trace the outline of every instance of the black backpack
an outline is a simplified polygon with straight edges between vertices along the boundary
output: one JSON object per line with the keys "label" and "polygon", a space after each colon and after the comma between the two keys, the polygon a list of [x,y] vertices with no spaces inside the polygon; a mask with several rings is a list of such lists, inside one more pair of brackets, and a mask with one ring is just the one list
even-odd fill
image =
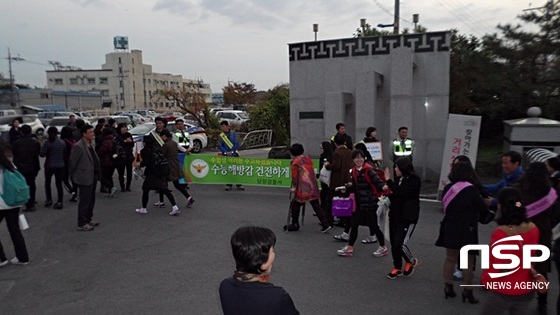
{"label": "black backpack", "polygon": [[153,151],[152,157],[152,161],[151,165],[154,173],[157,176],[168,176],[170,173],[170,167],[169,163],[167,159],[160,148],[158,148]]}

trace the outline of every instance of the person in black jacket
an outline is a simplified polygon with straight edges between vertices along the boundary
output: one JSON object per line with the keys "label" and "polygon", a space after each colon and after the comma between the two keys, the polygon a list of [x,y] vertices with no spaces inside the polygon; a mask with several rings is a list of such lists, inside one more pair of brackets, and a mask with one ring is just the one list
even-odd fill
{"label": "person in black jacket", "polygon": [[35,181],[40,169],[39,155],[41,150],[41,145],[32,135],[32,131],[31,127],[27,125],[23,125],[21,128],[22,137],[15,141],[12,146],[13,157],[14,163],[18,170],[25,178],[30,190],[30,197],[26,205],[25,211],[35,211],[36,183]]}
{"label": "person in black jacket", "polygon": [[353,246],[357,238],[359,225],[364,220],[376,236],[379,242],[379,249],[372,254],[377,257],[382,257],[387,255],[388,251],[385,245],[385,238],[378,225],[376,211],[378,207],[378,195],[382,191],[388,190],[388,188],[375,172],[370,164],[365,163],[365,155],[363,151],[359,150],[353,150],[352,155],[354,166],[351,171],[352,181],[346,185],[349,191],[355,193],[356,206],[356,210],[351,219],[351,227],[348,245],[337,251],[337,255],[349,257],[353,255]]}
{"label": "person in black jacket", "polygon": [[[387,277],[393,280],[400,276],[411,276],[418,261],[412,254],[408,246],[408,242],[412,235],[419,218],[420,204],[419,198],[421,185],[421,178],[415,173],[412,161],[407,157],[401,157],[395,163],[394,169],[396,176],[395,181],[390,179],[391,173],[388,167],[384,169],[387,180],[387,184],[392,193],[389,197],[391,202],[389,216],[390,240],[394,267]],[[402,267],[402,258],[406,262],[404,271]]]}
{"label": "person in black jacket", "polygon": [[220,285],[219,292],[222,309],[225,315],[259,315],[264,314],[295,315],[300,314],[290,296],[282,287],[278,287],[269,282],[271,269],[275,259],[274,247],[276,242],[276,236],[269,228],[250,226],[237,229],[232,236],[230,242],[236,265],[234,275],[223,280]]}
{"label": "person in black jacket", "polygon": [[[128,128],[126,123],[118,123],[117,129],[116,140],[125,152],[125,158],[117,157],[115,160],[116,168],[118,173],[118,177],[121,189],[121,192],[131,191],[132,171],[132,165],[134,161],[134,157],[133,153],[134,143],[132,135],[128,132]],[[126,171],[126,187],[124,177],[125,169]]]}
{"label": "person in black jacket", "polygon": [[[452,181],[444,187],[442,202],[445,214],[440,227],[439,236],[436,242],[436,246],[447,248],[444,263],[445,298],[456,296],[453,287],[453,275],[458,258],[460,249],[466,245],[479,244],[478,237],[478,224],[479,218],[488,210],[477,187],[478,180],[473,168],[469,162],[461,161],[452,165],[452,169],[449,178]],[[475,258],[475,253],[469,253],[468,268],[464,269],[464,283],[467,285],[473,285],[473,269]],[[463,293],[464,298],[468,298],[470,303],[477,303],[478,301],[473,295],[471,289],[466,287]]]}

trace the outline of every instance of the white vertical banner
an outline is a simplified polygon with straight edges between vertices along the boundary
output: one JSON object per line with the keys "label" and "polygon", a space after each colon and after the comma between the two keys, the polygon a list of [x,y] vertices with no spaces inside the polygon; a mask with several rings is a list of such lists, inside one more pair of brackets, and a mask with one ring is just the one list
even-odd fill
{"label": "white vertical banner", "polygon": [[455,158],[460,155],[466,155],[475,167],[478,148],[478,144],[480,132],[481,116],[476,116],[449,114],[445,143],[438,189],[438,199],[441,199],[441,194],[444,188],[449,182],[448,176],[450,172],[452,163]]}

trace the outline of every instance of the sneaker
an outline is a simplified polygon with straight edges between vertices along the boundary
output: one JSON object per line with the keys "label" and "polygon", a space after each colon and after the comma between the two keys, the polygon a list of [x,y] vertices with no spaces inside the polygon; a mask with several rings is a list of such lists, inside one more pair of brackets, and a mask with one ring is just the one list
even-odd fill
{"label": "sneaker", "polygon": [[459,269],[457,269],[453,274],[453,280],[456,281],[461,281],[463,278],[463,272]]}
{"label": "sneaker", "polygon": [[70,202],[77,202],[77,199],[78,197],[76,192],[74,192],[73,191],[72,196],[70,200]]}
{"label": "sneaker", "polygon": [[29,261],[25,262],[23,262],[19,261],[17,257],[14,257],[11,261],[10,259],[10,263],[16,265],[25,265],[29,264]]}
{"label": "sneaker", "polygon": [[349,257],[353,256],[353,248],[347,245],[338,250],[337,251],[338,256]]}
{"label": "sneaker", "polygon": [[176,205],[172,207],[172,211],[168,214],[171,216],[174,216],[180,213],[181,213],[181,212],[178,207],[178,205],[177,207]]}
{"label": "sneaker", "polygon": [[192,197],[190,197],[187,199],[187,203],[186,207],[189,208],[190,208],[195,201]]}
{"label": "sneaker", "polygon": [[53,205],[53,209],[63,209],[63,204],[60,202],[58,202]]}
{"label": "sneaker", "polygon": [[411,263],[407,262],[405,265],[404,271],[403,272],[403,276],[407,277],[411,276],[414,272],[415,268],[417,264],[417,260],[414,258],[413,258]]}
{"label": "sneaker", "polygon": [[299,231],[300,226],[299,225],[298,223],[291,223],[293,224],[285,225],[283,227],[284,231]]}
{"label": "sneaker", "polygon": [[46,200],[44,205],[45,207],[49,207],[53,204],[52,200]]}
{"label": "sneaker", "polygon": [[79,231],[91,231],[95,228],[94,227],[88,224],[84,224],[86,225],[80,226],[76,229]]}
{"label": "sneaker", "polygon": [[388,252],[388,250],[386,246],[380,246],[373,254],[373,256],[378,257],[382,257],[387,256]]}
{"label": "sneaker", "polygon": [[387,274],[387,278],[393,280],[398,278],[396,277],[399,277],[403,275],[402,271],[399,269],[393,268],[391,272]]}
{"label": "sneaker", "polygon": [[231,191],[232,189],[232,185],[226,185],[225,190],[226,191]]}
{"label": "sneaker", "polygon": [[146,214],[148,213],[146,208],[139,208],[134,211],[137,213],[142,214]]}
{"label": "sneaker", "polygon": [[243,185],[237,185],[237,190],[244,191],[245,189]]}
{"label": "sneaker", "polygon": [[326,233],[333,228],[331,227],[333,226],[328,225],[330,226],[328,226],[325,228],[321,229],[321,233]]}
{"label": "sneaker", "polygon": [[153,206],[160,208],[165,208],[165,203],[163,202],[157,202],[153,204],[155,205]]}
{"label": "sneaker", "polygon": [[348,241],[349,239],[349,234],[343,232],[343,233],[339,235],[335,235],[332,237],[336,240],[341,241]]}
{"label": "sneaker", "polygon": [[364,244],[370,244],[377,243],[377,239],[375,235],[371,236],[370,236],[366,238],[361,241]]}
{"label": "sneaker", "polygon": [[88,224],[93,227],[96,227],[100,225],[100,223],[95,221],[91,220]]}
{"label": "sneaker", "polygon": [[3,266],[7,265],[8,264],[8,260],[6,259],[5,261],[1,261],[0,263],[0,267]]}
{"label": "sneaker", "polygon": [[112,187],[109,194],[109,197],[114,197],[115,194],[119,191],[118,188],[114,187]]}

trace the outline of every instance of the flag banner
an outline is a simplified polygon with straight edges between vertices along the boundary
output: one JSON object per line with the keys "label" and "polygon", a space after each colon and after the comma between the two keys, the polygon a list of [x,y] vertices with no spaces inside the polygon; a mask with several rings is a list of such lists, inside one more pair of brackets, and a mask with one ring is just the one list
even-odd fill
{"label": "flag banner", "polygon": [[290,167],[291,160],[283,159],[249,158],[224,156],[193,154],[187,155],[180,152],[178,158],[183,171],[184,178],[179,181],[182,183],[227,184],[237,184],[272,187],[291,187],[291,171]]}

